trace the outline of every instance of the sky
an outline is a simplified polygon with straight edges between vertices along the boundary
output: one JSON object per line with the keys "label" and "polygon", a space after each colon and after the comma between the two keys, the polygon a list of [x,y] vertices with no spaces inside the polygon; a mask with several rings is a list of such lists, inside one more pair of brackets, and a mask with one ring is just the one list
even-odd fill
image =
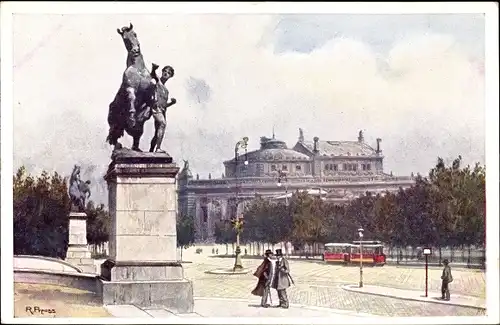
{"label": "sky", "polygon": [[[192,172],[201,178],[218,177],[223,173],[223,161],[232,158],[235,143],[244,136],[249,136],[249,150],[258,149],[260,136],[271,136],[273,128],[277,137],[293,147],[297,140],[299,127],[308,141],[317,136],[322,140],[357,140],[358,130],[363,130],[366,141],[374,147],[381,137],[385,172],[406,176],[412,172],[426,174],[435,165],[438,155],[448,162],[461,155],[465,164],[485,163],[485,145],[484,16],[480,14],[437,14],[377,15],[348,14],[298,15],[172,14],[144,15],[54,15],[16,14],[13,21],[14,169],[24,164],[30,172],[37,173],[44,169],[69,176],[74,164],[82,165],[82,178],[92,180],[93,200],[107,204],[106,184],[102,178],[110,161],[112,147],[106,143],[108,106],[119,88],[126,61],[126,49],[116,29],[133,22],[147,66],[153,62],[174,67],[175,75],[167,84],[170,93],[178,102],[167,111],[167,128],[163,147],[181,167],[183,158],[189,161]],[[140,144],[147,151],[154,127],[151,119]],[[121,142],[130,147],[131,139],[126,135]]]}

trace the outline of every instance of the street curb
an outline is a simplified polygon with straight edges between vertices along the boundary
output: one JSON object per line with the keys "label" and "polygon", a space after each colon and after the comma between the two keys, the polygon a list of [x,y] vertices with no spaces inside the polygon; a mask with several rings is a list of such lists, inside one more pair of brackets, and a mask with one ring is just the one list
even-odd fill
{"label": "street curb", "polygon": [[340,287],[345,290],[350,292],[354,292],[362,294],[366,294],[392,298],[404,300],[423,302],[429,303],[433,303],[445,305],[449,305],[468,308],[472,308],[480,310],[486,310],[486,307],[471,305],[462,304],[453,302],[437,300],[431,300],[419,298],[403,297],[395,295],[387,294],[376,293],[364,291],[356,290],[351,288],[352,284],[350,285],[344,285]]}
{"label": "street curb", "polygon": [[[417,264],[419,263],[401,263],[399,264],[395,261],[386,261],[385,265],[390,266],[401,268],[425,268],[425,263]],[[460,270],[476,272],[484,272],[486,268],[484,268],[479,265],[471,265],[471,267],[467,267],[466,265],[457,265],[450,263],[453,269]],[[325,264],[330,264],[325,262],[318,258],[305,258],[289,257],[288,260],[291,261],[301,261],[310,263]],[[208,258],[235,258],[235,255],[209,255]],[[242,256],[242,260],[247,259],[247,260],[262,259],[262,256],[246,255],[248,256]],[[432,264],[428,264],[428,269],[442,269],[443,266],[440,266],[436,263]],[[345,265],[339,264],[340,266],[351,267],[360,267],[356,264],[349,265]],[[365,265],[371,267],[371,265]],[[336,265],[335,263],[331,265]]]}
{"label": "street curb", "polygon": [[241,269],[237,271],[233,271],[230,269],[216,269],[214,270],[209,270],[205,271],[206,274],[223,275],[242,275],[247,274],[251,272],[251,269]]}

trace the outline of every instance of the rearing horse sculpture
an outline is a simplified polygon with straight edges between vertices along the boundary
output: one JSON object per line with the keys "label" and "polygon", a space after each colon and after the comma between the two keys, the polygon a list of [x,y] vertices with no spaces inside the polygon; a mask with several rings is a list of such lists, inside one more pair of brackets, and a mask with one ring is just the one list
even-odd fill
{"label": "rearing horse sculpture", "polygon": [[108,115],[109,133],[106,140],[117,149],[121,148],[121,144],[117,140],[124,135],[125,130],[133,139],[132,150],[141,151],[139,147],[139,143],[144,130],[144,122],[148,120],[151,116],[151,108],[155,103],[155,93],[156,87],[154,81],[145,65],[137,35],[133,29],[133,25],[130,22],[130,26],[116,30],[122,37],[125,46],[128,52],[127,59],[127,67],[123,74],[121,85],[112,103],[110,103]]}

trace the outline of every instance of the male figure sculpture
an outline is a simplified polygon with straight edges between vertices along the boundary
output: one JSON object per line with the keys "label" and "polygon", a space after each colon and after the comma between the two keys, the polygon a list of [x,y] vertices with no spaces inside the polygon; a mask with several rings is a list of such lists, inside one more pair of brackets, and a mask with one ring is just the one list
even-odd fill
{"label": "male figure sculpture", "polygon": [[170,103],[168,100],[169,92],[165,85],[166,81],[174,76],[174,69],[170,66],[165,66],[162,70],[162,74],[160,78],[157,77],[156,72],[159,66],[153,63],[152,68],[151,77],[156,81],[155,104],[152,108],[152,115],[154,119],[155,127],[155,134],[151,142],[150,152],[159,152],[164,153],[165,151],[161,149],[161,144],[164,136],[166,125],[166,112],[167,108],[175,104],[176,99],[172,97]]}

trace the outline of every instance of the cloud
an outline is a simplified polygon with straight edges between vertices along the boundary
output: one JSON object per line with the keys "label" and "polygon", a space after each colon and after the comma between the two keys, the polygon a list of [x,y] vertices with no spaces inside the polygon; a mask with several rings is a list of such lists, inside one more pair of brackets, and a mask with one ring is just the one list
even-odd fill
{"label": "cloud", "polygon": [[[100,179],[102,202],[106,202],[103,176],[110,161],[111,148],[106,143],[108,106],[119,87],[126,57],[125,48],[115,29],[133,22],[148,67],[154,62],[167,62],[175,68],[176,74],[167,87],[178,103],[167,112],[167,130],[163,147],[179,162],[187,158],[194,173],[206,178],[209,172],[219,176],[223,171],[222,161],[232,157],[235,143],[244,135],[250,137],[249,150],[257,149],[261,135],[270,136],[274,124],[277,136],[292,146],[298,137],[298,128],[303,127],[306,139],[317,136],[325,140],[355,140],[359,129],[365,130],[365,140],[375,145],[375,138],[382,137],[386,170],[397,174],[426,173],[438,156],[454,157],[461,153],[466,163],[484,160],[484,78],[482,57],[471,54],[477,44],[451,31],[431,32],[417,28],[397,38],[386,36],[394,31],[382,27],[370,33],[389,40],[384,51],[355,35],[367,27],[349,25],[306,53],[293,51],[276,51],[276,27],[282,17],[261,15],[145,15],[77,16],[16,16],[14,20],[14,65],[27,55],[48,34],[61,24],[62,28],[35,51],[32,57],[14,70],[14,141],[15,165],[28,162],[36,167],[70,173],[73,163],[91,166],[95,180]],[[153,123],[148,121],[141,145],[146,148],[153,134]],[[128,136],[123,144],[131,145]],[[200,100],[192,100],[195,94]]]}

